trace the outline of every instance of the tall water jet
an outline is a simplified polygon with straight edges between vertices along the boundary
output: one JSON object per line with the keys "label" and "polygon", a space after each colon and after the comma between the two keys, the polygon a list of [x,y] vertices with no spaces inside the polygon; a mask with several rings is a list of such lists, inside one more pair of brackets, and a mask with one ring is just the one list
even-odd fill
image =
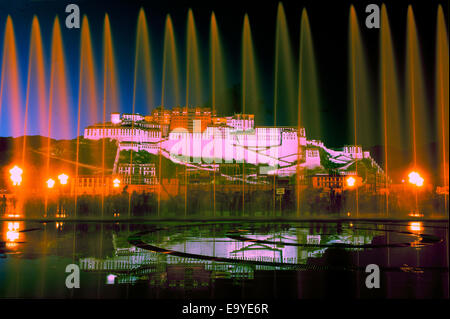
{"label": "tall water jet", "polygon": [[[84,15],[82,20],[80,46],[80,64],[79,75],[78,98],[77,125],[77,135],[76,156],[75,179],[76,181],[78,179],[79,171],[80,135],[81,113],[86,114],[86,115],[90,122],[98,122],[98,113],[99,109],[97,105],[97,84],[95,75],[96,71],[92,45],[91,34],[87,17]],[[77,210],[77,188],[75,188],[75,215]]]}
{"label": "tall water jet", "polygon": [[[211,87],[211,98],[212,114],[226,114],[229,109],[230,104],[226,94],[225,95],[227,82],[226,78],[224,52],[222,46],[218,27],[216,17],[214,12],[212,12],[210,26],[210,65]],[[214,167],[213,184],[213,214],[215,217],[216,209],[216,183],[215,140],[215,133],[213,136],[213,163]]]}
{"label": "tall water jet", "polygon": [[278,5],[276,24],[275,55],[274,84],[274,126],[280,124],[283,126],[294,126],[297,115],[296,100],[295,91],[296,93],[296,79],[294,73],[295,67],[287,22],[283,6],[280,1]]}
{"label": "tall water jet", "polygon": [[180,93],[178,61],[177,60],[177,51],[174,32],[171,16],[169,14],[166,16],[164,38],[163,61],[162,83],[161,96],[161,106],[170,105],[180,105]]}
{"label": "tall water jet", "polygon": [[300,106],[298,107],[297,114],[302,119],[300,123],[306,130],[308,136],[314,139],[322,139],[322,126],[320,114],[320,105],[319,94],[318,75],[314,50],[314,45],[307,10],[303,8],[301,20],[299,56],[298,93],[297,99]]}
{"label": "tall water jet", "polygon": [[244,17],[242,37],[242,109],[242,113],[247,114],[257,114],[260,107],[259,84],[255,54],[253,44],[252,35],[248,13]]}
{"label": "tall water jet", "polygon": [[[202,94],[202,84],[201,77],[200,60],[196,28],[192,9],[188,10],[187,24],[186,47],[186,89],[185,106],[184,111],[186,116],[188,116],[188,109],[189,105],[197,106],[201,104]],[[184,182],[185,186],[185,217],[187,214],[188,186],[187,165],[185,165],[185,178]],[[186,139],[186,149],[190,148],[187,137]]]}
{"label": "tall water jet", "polygon": [[374,106],[373,102],[375,98],[370,90],[369,73],[367,65],[367,61],[366,52],[363,43],[359,26],[359,22],[353,4],[350,8],[349,27],[349,61],[350,93],[352,112],[350,112],[353,131],[353,136],[355,144],[364,145],[371,145],[377,136],[373,133],[376,128]]}
{"label": "tall water jet", "polygon": [[[133,93],[132,110],[132,114],[134,114],[136,110],[136,106],[141,103],[142,109],[151,110],[154,105],[153,83],[152,78],[152,74],[151,55],[149,33],[147,21],[144,9],[142,7],[139,12],[137,25],[134,70]],[[131,191],[129,196],[128,215],[129,217],[131,213]],[[130,152],[130,168],[133,164],[133,152]],[[130,123],[132,132],[134,128],[134,120]],[[132,138],[132,142],[134,142],[134,135]]]}
{"label": "tall water jet", "polygon": [[[412,170],[417,171],[426,164],[430,165],[430,158],[427,151],[424,151],[427,146],[426,143],[430,141],[427,106],[425,100],[422,66],[419,44],[413,11],[411,5],[408,6],[407,23],[406,69],[405,84],[406,88],[405,92],[406,96],[405,99],[408,118],[410,121],[409,135],[411,136],[409,145],[412,147]],[[418,190],[415,186],[415,211],[417,212],[419,207]],[[418,152],[418,147],[424,148],[421,152]]]}
{"label": "tall water jet", "polygon": [[380,48],[380,88],[379,92],[380,96],[379,100],[381,104],[380,110],[383,123],[381,127],[381,134],[384,146],[384,177],[385,199],[385,214],[389,215],[389,176],[391,167],[398,167],[404,164],[404,160],[398,151],[391,155],[388,150],[399,150],[403,147],[402,130],[404,123],[400,115],[401,110],[398,89],[397,71],[389,22],[386,7],[383,3],[381,11]]}
{"label": "tall water jet", "polygon": [[[275,43],[275,56],[274,79],[273,122],[274,128],[280,123],[283,125],[294,125],[294,119],[296,118],[295,95],[295,86],[294,67],[292,51],[289,37],[289,33],[283,6],[281,2],[279,2],[277,12]],[[273,213],[275,216],[276,190],[276,178],[277,174],[273,174],[273,198],[272,202],[273,206]],[[282,105],[282,109],[278,110],[278,105]]]}
{"label": "tall water jet", "polygon": [[34,106],[34,111],[38,113],[32,115],[38,117],[39,133],[43,132],[46,126],[46,108],[47,104],[46,99],[46,82],[44,62],[44,56],[42,42],[42,38],[38,18],[34,15],[32,22],[30,39],[28,63],[27,83],[26,92],[25,110],[23,130],[22,167],[25,167],[26,147],[26,138],[28,134],[28,121],[30,105]]}
{"label": "tall water jet", "polygon": [[[40,26],[37,16],[33,16],[31,28],[28,62],[25,109],[23,132],[22,165],[22,167],[29,167],[26,163],[27,137],[29,135],[28,128],[28,118],[37,118],[39,134],[42,135],[46,127],[46,111],[47,107],[46,90],[46,81],[44,61],[44,56]],[[44,289],[45,266],[46,262],[44,261],[41,270],[41,289]],[[44,203],[45,213],[47,206],[47,196],[45,196]],[[46,246],[44,249],[44,255],[46,252]],[[30,106],[32,110],[30,117]]]}
{"label": "tall water jet", "polygon": [[[178,71],[177,53],[173,25],[172,20],[169,14],[166,17],[164,37],[163,60],[161,95],[160,118],[158,119],[160,123],[165,122],[164,117],[164,108],[166,104],[166,100],[170,100],[169,104],[179,106],[180,102],[179,76]],[[159,183],[158,188],[158,216],[160,216],[161,204],[162,178],[164,176],[162,170],[162,160],[161,145],[162,139],[159,140],[159,152],[158,179]],[[162,129],[161,131],[161,138],[162,136]]]}
{"label": "tall water jet", "polygon": [[[20,82],[18,64],[18,58],[13,23],[11,17],[8,15],[6,22],[3,45],[2,65],[0,87],[0,123],[9,123],[5,125],[13,137],[18,137],[21,133],[21,129],[22,111]],[[15,198],[17,199],[17,205],[13,205],[15,210],[14,214],[21,213],[24,197],[26,193],[14,187]],[[17,139],[13,141],[12,149],[13,153],[13,159],[15,163],[20,160],[20,146]],[[5,121],[1,120],[2,106],[4,97],[6,96],[6,114],[7,116]],[[20,280],[20,270],[16,277],[16,292],[18,288]]]}
{"label": "tall water jet", "polygon": [[302,174],[301,167],[301,163],[305,155],[300,144],[301,129],[305,127],[308,136],[312,136],[316,139],[321,139],[321,126],[318,91],[317,73],[313,43],[308,15],[306,9],[303,9],[301,17],[299,49],[297,103],[297,134],[298,138],[296,172],[297,198],[297,216],[300,216],[300,187]]}
{"label": "tall water jet", "polygon": [[192,13],[192,9],[189,9],[188,14],[187,27],[186,50],[186,107],[189,107],[189,105],[197,106],[202,103],[202,91],[203,83],[201,78],[201,74],[200,57],[198,39],[193,12]]}
{"label": "tall water jet", "polygon": [[429,140],[429,130],[427,106],[425,100],[422,65],[418,39],[413,10],[411,6],[408,6],[407,25],[406,73],[405,82],[406,90],[406,95],[405,100],[408,112],[407,112],[410,123],[410,127],[409,131],[410,137],[410,145],[413,151],[412,156],[413,168],[416,169],[424,165],[429,159],[427,155],[422,152],[418,153],[418,147],[424,147]]}
{"label": "tall water jet", "polygon": [[210,65],[211,87],[211,103],[213,110],[219,114],[227,114],[231,111],[230,106],[230,99],[226,93],[227,87],[227,78],[225,58],[225,53],[223,47],[215,13],[213,11],[211,15],[210,32]]}
{"label": "tall water jet", "polygon": [[69,111],[70,107],[68,98],[69,94],[69,89],[67,81],[67,71],[60,24],[58,16],[54,18],[52,34],[51,53],[50,77],[48,101],[48,108],[47,113],[48,121],[46,125],[47,129],[47,137],[50,138],[53,133],[53,125],[57,129],[58,137],[61,136],[65,138],[69,138],[71,130],[71,123],[69,115]]}
{"label": "tall water jet", "polygon": [[[114,53],[109,15],[105,13],[103,36],[103,80],[102,117],[103,128],[105,129],[106,125],[106,119],[107,109],[109,105],[109,113],[119,111],[118,98],[117,71],[114,57]],[[103,137],[102,142],[102,198],[101,203],[102,217],[103,217],[104,208],[105,178],[105,140]]]}
{"label": "tall water jet", "polygon": [[[106,128],[106,120],[107,106],[109,106],[109,112],[117,112],[119,108],[118,101],[118,96],[117,92],[118,88],[117,83],[117,74],[114,56],[111,28],[108,14],[105,14],[104,20],[103,39],[103,84],[102,113],[103,130]],[[104,217],[104,206],[106,185],[105,178],[105,137],[102,140],[102,160],[101,183],[101,216]],[[99,257],[102,258],[103,244],[103,223],[101,226],[101,230],[99,246]],[[101,285],[99,280],[98,283],[97,290],[99,295]]]}
{"label": "tall water jet", "polygon": [[438,8],[437,19],[436,42],[436,88],[435,92],[436,96],[436,102],[435,106],[436,110],[436,126],[437,130],[436,134],[438,143],[438,153],[439,157],[438,161],[441,161],[439,172],[439,177],[438,182],[442,184],[445,188],[444,192],[445,210],[447,213],[448,209],[449,166],[449,90],[449,54],[448,37],[446,27],[446,23],[442,7],[440,4]]}
{"label": "tall water jet", "polygon": [[[242,100],[241,104],[242,114],[258,114],[260,100],[259,89],[259,83],[257,73],[255,54],[253,44],[252,36],[248,14],[245,14],[244,19],[242,37],[242,67],[241,65],[242,73]],[[248,154],[247,150],[243,146],[242,151],[242,216],[245,212],[245,184],[246,180],[245,173],[245,160]],[[245,133],[242,137],[242,141],[243,145],[246,145],[246,137]]]}
{"label": "tall water jet", "polygon": [[[46,126],[47,130],[46,165],[46,179],[50,174],[51,137],[53,133],[53,124],[58,128],[59,136],[63,136],[68,137],[70,130],[68,93],[67,76],[64,51],[60,25],[57,15],[54,20],[52,32],[51,53],[50,78],[48,100],[48,107],[46,111],[47,117],[47,121]],[[45,214],[47,214],[48,191],[46,192],[45,199]],[[57,104],[54,112],[53,106]]]}
{"label": "tall water jet", "polygon": [[[218,66],[220,69],[221,65],[220,62],[218,63],[221,53],[219,40],[218,35],[217,24],[216,17],[213,11],[211,15],[210,30],[210,61],[211,83],[211,96],[212,114],[216,114],[216,98],[217,73]],[[213,217],[216,213],[216,173],[215,160],[213,161],[214,166],[213,185]],[[214,144],[215,145],[214,141],[215,133],[213,136],[213,158],[215,159]]]}
{"label": "tall water jet", "polygon": [[[369,93],[368,76],[365,53],[361,37],[357,16],[353,4],[350,8],[349,25],[349,74],[351,110],[349,113],[352,117],[348,121],[353,124],[349,126],[353,128],[353,139],[355,151],[354,159],[356,172],[358,172],[358,165],[357,150],[360,145],[368,145],[372,137],[374,125],[373,123],[375,118],[373,114],[373,108],[371,105],[372,98]],[[356,215],[359,216],[359,197],[357,186],[355,192]]]}
{"label": "tall water jet", "polygon": [[109,15],[105,14],[104,22],[103,45],[103,76],[104,88],[103,100],[105,107],[106,115],[110,112],[120,112],[120,93],[118,83],[118,75],[117,68],[114,51],[114,47],[110,23]]}
{"label": "tall water jet", "polygon": [[[17,52],[14,29],[12,18],[8,14],[6,21],[3,44],[2,64],[0,86],[0,118],[1,120],[3,101],[5,98],[7,120],[2,121],[8,129],[11,136],[15,137],[19,136],[22,132],[21,126],[22,122],[22,109],[20,84],[18,59]],[[13,145],[13,153],[18,157],[13,160],[20,160],[20,156],[19,145]]]}
{"label": "tall water jet", "polygon": [[136,42],[135,52],[134,71],[133,96],[132,109],[134,114],[136,107],[140,105],[143,110],[151,110],[155,103],[154,98],[153,85],[151,55],[149,32],[147,21],[144,9],[142,7],[139,12],[137,25]]}

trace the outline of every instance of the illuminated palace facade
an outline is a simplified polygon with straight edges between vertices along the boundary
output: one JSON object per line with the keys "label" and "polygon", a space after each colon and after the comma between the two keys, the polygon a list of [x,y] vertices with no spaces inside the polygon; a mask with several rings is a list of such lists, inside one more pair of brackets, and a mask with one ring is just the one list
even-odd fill
{"label": "illuminated palace facade", "polygon": [[361,147],[345,147],[340,151],[328,150],[321,141],[307,140],[304,128],[255,126],[254,114],[236,114],[232,116],[222,117],[217,116],[208,108],[197,107],[193,108],[184,108],[176,107],[172,109],[155,108],[150,115],[111,113],[111,121],[86,127],[84,131],[84,138],[94,140],[105,138],[116,140],[119,146],[119,151],[123,150],[146,151],[153,154],[161,154],[172,161],[200,168],[212,167],[218,163],[230,163],[243,162],[256,165],[261,165],[265,167],[265,173],[283,176],[288,176],[296,173],[298,161],[301,167],[312,169],[321,165],[320,148],[329,153],[336,163],[344,164],[353,160],[363,158],[370,158],[370,154],[362,151]]}

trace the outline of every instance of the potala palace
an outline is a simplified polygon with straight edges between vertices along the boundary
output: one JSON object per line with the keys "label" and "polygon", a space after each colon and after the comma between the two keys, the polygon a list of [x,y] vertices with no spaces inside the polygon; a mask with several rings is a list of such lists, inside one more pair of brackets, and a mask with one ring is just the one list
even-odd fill
{"label": "potala palace", "polygon": [[346,146],[339,150],[333,150],[326,147],[322,141],[308,140],[304,128],[255,126],[254,115],[250,114],[237,114],[226,117],[219,117],[212,113],[209,108],[184,108],[176,107],[170,110],[158,108],[153,110],[151,115],[111,113],[111,122],[101,123],[86,127],[84,131],[84,138],[94,140],[108,138],[117,141],[119,146],[118,150],[146,151],[153,154],[159,154],[177,163],[210,170],[214,165],[222,163],[248,163],[264,167],[266,174],[276,174],[280,176],[288,176],[294,174],[297,170],[297,162],[302,168],[312,169],[322,166],[320,152],[326,155],[327,160],[336,164],[343,173],[356,160],[369,159],[378,172],[382,171],[378,164],[372,159],[370,153],[362,150],[360,146]]}

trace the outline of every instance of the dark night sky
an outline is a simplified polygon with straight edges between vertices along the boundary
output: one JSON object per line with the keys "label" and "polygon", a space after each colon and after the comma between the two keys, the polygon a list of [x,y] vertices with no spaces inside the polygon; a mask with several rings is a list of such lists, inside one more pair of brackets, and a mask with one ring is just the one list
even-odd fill
{"label": "dark night sky", "polygon": [[[270,124],[273,96],[274,50],[277,1],[160,1],[85,1],[17,0],[13,2],[0,0],[0,25],[3,31],[7,14],[12,15],[18,47],[22,83],[25,88],[29,36],[32,17],[35,13],[40,20],[47,62],[50,50],[51,32],[54,16],[58,14],[63,25],[66,16],[65,6],[70,3],[78,3],[82,14],[87,14],[90,23],[97,63],[101,65],[101,48],[104,13],[108,13],[110,17],[120,80],[121,110],[131,112],[136,21],[140,6],[144,7],[149,25],[154,67],[155,101],[160,101],[161,62],[165,15],[170,12],[174,23],[178,50],[183,51],[184,45],[187,9],[192,7],[202,49],[203,69],[208,67],[207,52],[211,11],[215,12],[227,56],[229,83],[230,87],[240,83],[240,61],[242,24],[244,13],[249,14],[263,90],[264,105],[266,109],[264,121]],[[298,43],[301,11],[303,7],[307,8],[310,21],[318,69],[321,104],[321,118],[326,129],[323,138],[326,145],[336,147],[349,143],[348,133],[345,129],[348,116],[348,97],[347,82],[348,74],[347,55],[349,7],[352,1],[293,1],[283,1],[294,51],[294,57],[298,57]],[[447,20],[448,3],[436,1],[396,1],[386,2],[390,21],[398,63],[400,79],[403,79],[407,5],[413,4],[422,52],[428,99],[433,100],[435,31],[437,6],[442,3]],[[365,8],[368,3],[382,4],[377,1],[355,1],[355,7],[360,22],[363,41],[368,52],[373,92],[377,92],[378,53],[379,29],[368,29],[363,26],[366,15]],[[77,101],[79,42],[80,29],[62,29],[71,89],[71,104],[76,105]],[[9,136],[4,103],[1,116],[0,136]],[[149,113],[147,109],[138,104],[136,112]],[[39,133],[34,125],[30,123],[30,135]],[[91,121],[82,116],[82,128]],[[179,60],[184,59],[184,54],[179,51]]]}

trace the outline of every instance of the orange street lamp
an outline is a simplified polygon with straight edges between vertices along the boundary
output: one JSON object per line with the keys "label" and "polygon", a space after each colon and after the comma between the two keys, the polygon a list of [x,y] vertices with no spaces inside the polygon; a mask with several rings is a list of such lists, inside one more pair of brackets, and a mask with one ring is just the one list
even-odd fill
{"label": "orange street lamp", "polygon": [[120,186],[120,182],[122,182],[117,178],[113,180],[113,187],[118,188]]}
{"label": "orange street lamp", "polygon": [[69,177],[65,174],[63,173],[59,175],[58,178],[60,182],[61,185],[63,185],[67,184],[67,181]]}
{"label": "orange street lamp", "polygon": [[354,187],[356,183],[356,179],[353,177],[351,176],[347,178],[346,181],[348,187]]}
{"label": "orange street lamp", "polygon": [[422,187],[424,182],[424,178],[422,178],[418,172],[412,171],[414,172],[409,173],[408,178],[409,176],[409,183],[414,185],[418,187]]}
{"label": "orange street lamp", "polygon": [[47,183],[47,187],[49,188],[53,188],[55,184],[55,181],[51,178],[50,178],[45,182]]}
{"label": "orange street lamp", "polygon": [[422,227],[422,223],[420,222],[410,222],[409,225],[409,229],[413,232],[421,232],[423,228]]}
{"label": "orange street lamp", "polygon": [[10,177],[11,181],[13,182],[13,186],[20,186],[20,185],[22,181],[22,176],[23,170],[19,167],[16,165],[11,169],[9,171],[11,176]]}
{"label": "orange street lamp", "polygon": [[8,222],[8,230],[6,233],[6,238],[9,243],[14,243],[18,238],[19,240],[19,222]]}

